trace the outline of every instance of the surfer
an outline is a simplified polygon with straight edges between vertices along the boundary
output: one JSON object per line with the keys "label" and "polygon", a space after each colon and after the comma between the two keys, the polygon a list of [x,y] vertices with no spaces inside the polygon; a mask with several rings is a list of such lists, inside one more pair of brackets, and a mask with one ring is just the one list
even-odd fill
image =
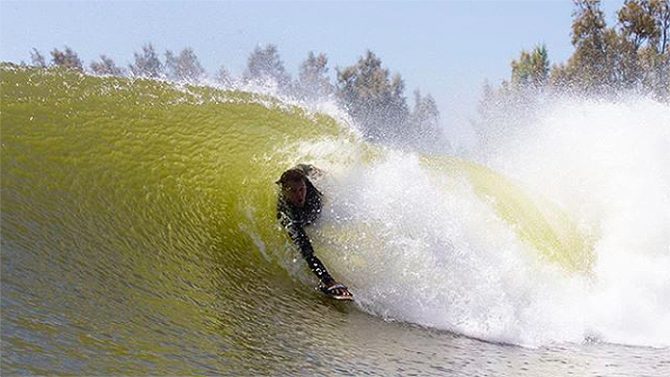
{"label": "surfer", "polygon": [[323,195],[312,183],[308,177],[320,174],[320,170],[310,165],[300,164],[295,167],[285,171],[277,182],[281,189],[279,195],[277,207],[277,216],[281,223],[287,231],[290,238],[298,247],[303,257],[312,271],[321,281],[320,288],[323,292],[337,299],[349,300],[353,297],[346,286],[335,281],[330,275],[323,264],[314,254],[313,248],[304,228],[318,219],[322,208],[322,203],[321,199]]}

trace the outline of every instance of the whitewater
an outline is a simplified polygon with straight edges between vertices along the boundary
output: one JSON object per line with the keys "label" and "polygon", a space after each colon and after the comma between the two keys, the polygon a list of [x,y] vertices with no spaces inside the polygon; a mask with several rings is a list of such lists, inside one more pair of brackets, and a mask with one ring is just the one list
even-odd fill
{"label": "whitewater", "polygon": [[560,339],[576,341],[581,333],[615,343],[660,346],[668,346],[670,339],[670,282],[670,145],[670,110],[668,106],[649,99],[630,97],[615,101],[560,99],[549,105],[532,129],[527,128],[515,135],[516,140],[503,146],[489,161],[491,166],[524,183],[525,187],[555,201],[568,211],[571,217],[595,237],[594,253],[596,260],[589,279],[574,286],[564,279],[556,280],[559,293],[574,310],[565,312],[563,333],[569,335]]}
{"label": "whitewater", "polygon": [[[322,182],[329,199],[321,228],[315,232],[340,251],[326,257],[353,286],[363,309],[387,318],[440,328],[491,341],[534,346],[555,342],[599,341],[635,345],[662,347],[670,343],[670,277],[670,152],[670,112],[667,106],[651,100],[630,99],[616,103],[602,101],[562,99],[550,104],[533,127],[517,131],[513,141],[494,146],[492,152],[481,162],[514,179],[515,183],[562,208],[593,243],[593,265],[587,273],[570,273],[542,259],[487,202],[478,197],[467,180],[435,175],[418,154],[386,149],[379,161],[367,165],[355,151],[335,142],[299,146],[299,160],[310,159],[338,177]],[[356,230],[354,234],[329,240],[329,226]],[[340,155],[349,156],[343,164]]]}
{"label": "whitewater", "polygon": [[[460,156],[432,155],[366,142],[354,123],[332,102],[304,103],[268,94],[267,90],[185,86],[146,80],[90,77],[59,70],[49,71],[2,66],[2,366],[13,373],[138,374],[356,374],[489,375],[626,374],[665,375],[670,366],[666,356],[670,341],[670,148],[670,107],[639,96],[609,101],[571,98],[550,99],[529,121],[493,143]],[[345,306],[329,301],[313,289],[316,281],[275,220],[276,178],[295,163],[312,163],[327,173],[314,183],[326,194],[322,217],[308,230],[318,254],[334,276],[352,288],[357,302]]]}

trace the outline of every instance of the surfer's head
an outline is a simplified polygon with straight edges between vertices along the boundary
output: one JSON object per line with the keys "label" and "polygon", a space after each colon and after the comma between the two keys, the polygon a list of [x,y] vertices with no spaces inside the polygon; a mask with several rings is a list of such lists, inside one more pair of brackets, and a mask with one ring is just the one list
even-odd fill
{"label": "surfer's head", "polygon": [[299,207],[303,207],[305,203],[307,189],[305,180],[306,178],[304,172],[298,169],[289,169],[283,173],[280,179],[276,183],[280,185],[282,190],[282,195],[289,204]]}

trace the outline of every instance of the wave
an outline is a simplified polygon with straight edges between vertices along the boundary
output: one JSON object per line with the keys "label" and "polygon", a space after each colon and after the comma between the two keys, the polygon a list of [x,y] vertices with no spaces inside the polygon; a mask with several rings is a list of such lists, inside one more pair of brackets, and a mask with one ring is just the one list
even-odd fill
{"label": "wave", "polygon": [[[275,221],[276,179],[283,170],[299,162],[313,163],[328,173],[317,183],[328,196],[320,222],[310,231],[317,251],[331,271],[354,290],[359,308],[387,319],[411,322],[493,341],[532,345],[592,338],[629,344],[668,345],[670,329],[658,325],[668,314],[669,281],[661,266],[668,266],[668,169],[667,107],[646,101],[622,106],[565,103],[549,114],[529,140],[517,139],[522,148],[503,150],[483,165],[453,157],[421,155],[367,143],[335,108],[321,113],[266,95],[205,87],[179,86],[155,81],[90,77],[64,71],[2,67],[2,249],[19,250],[56,264],[69,260],[88,261],[97,247],[151,269],[142,253],[151,250],[163,254],[167,269],[178,270],[185,255],[201,255],[204,248],[216,256],[209,267],[220,271],[236,294],[252,294],[242,289],[260,259],[279,268],[263,272],[266,277],[285,270],[304,284],[313,284],[313,278]],[[632,158],[616,148],[599,147],[593,163],[594,142],[606,134],[625,147],[639,146]],[[615,126],[598,120],[615,112]],[[625,121],[633,119],[644,125],[636,128]],[[614,155],[620,164],[610,165]],[[167,284],[156,289],[175,289]]]}

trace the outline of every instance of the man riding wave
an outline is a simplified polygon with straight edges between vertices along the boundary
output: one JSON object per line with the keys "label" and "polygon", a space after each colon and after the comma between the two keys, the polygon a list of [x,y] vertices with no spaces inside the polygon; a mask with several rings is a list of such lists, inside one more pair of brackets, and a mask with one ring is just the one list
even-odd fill
{"label": "man riding wave", "polygon": [[336,282],[330,275],[323,264],[314,254],[313,248],[304,228],[317,220],[321,212],[323,195],[312,183],[308,177],[320,173],[318,169],[310,165],[300,164],[295,167],[284,172],[276,183],[281,186],[277,207],[277,217],[282,225],[287,231],[290,238],[298,247],[303,257],[312,271],[321,281],[320,289],[325,293],[337,299],[352,299],[353,295],[349,292],[347,287]]}

